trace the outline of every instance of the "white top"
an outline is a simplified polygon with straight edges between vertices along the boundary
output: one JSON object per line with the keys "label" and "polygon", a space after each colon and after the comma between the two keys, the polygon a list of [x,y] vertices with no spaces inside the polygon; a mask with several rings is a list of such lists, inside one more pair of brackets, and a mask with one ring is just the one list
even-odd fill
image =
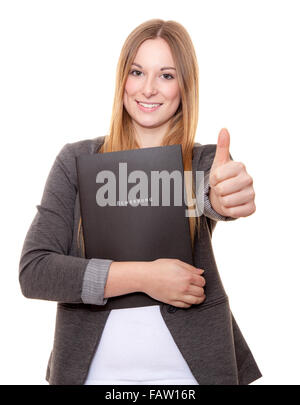
{"label": "white top", "polygon": [[159,305],[111,310],[96,351],[91,363],[85,385],[145,384],[143,385],[156,384],[174,384],[199,385],[190,370],[162,317]]}

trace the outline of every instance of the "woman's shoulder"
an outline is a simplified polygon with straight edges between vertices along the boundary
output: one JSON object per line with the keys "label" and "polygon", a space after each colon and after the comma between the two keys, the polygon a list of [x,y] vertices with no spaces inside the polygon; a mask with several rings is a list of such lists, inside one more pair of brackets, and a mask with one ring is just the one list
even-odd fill
{"label": "woman's shoulder", "polygon": [[104,142],[105,136],[104,134],[104,136],[100,136],[93,138],[88,138],[77,141],[71,142],[64,145],[64,148],[74,155],[78,156],[85,153],[96,153],[100,145]]}
{"label": "woman's shoulder", "polygon": [[201,167],[201,170],[206,170],[211,167],[213,161],[215,156],[216,150],[216,144],[201,144],[197,142],[194,143],[193,152],[193,160],[196,160],[198,169],[200,170],[199,167]]}
{"label": "woman's shoulder", "polygon": [[96,153],[100,145],[104,140],[105,136],[100,136],[93,138],[88,138],[77,141],[66,143],[61,149],[56,157],[56,161],[58,165],[60,165],[68,176],[70,181],[75,184],[77,181],[76,156],[77,157],[83,154],[91,154]]}

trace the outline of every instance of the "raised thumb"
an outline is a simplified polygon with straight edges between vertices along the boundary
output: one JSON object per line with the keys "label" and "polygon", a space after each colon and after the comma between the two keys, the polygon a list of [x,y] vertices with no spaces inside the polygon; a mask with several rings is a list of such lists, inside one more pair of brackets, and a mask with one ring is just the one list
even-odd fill
{"label": "raised thumb", "polygon": [[226,128],[222,128],[219,134],[215,157],[214,156],[213,166],[216,167],[222,165],[227,162],[230,161],[230,155],[229,151],[230,143],[230,136],[228,131]]}

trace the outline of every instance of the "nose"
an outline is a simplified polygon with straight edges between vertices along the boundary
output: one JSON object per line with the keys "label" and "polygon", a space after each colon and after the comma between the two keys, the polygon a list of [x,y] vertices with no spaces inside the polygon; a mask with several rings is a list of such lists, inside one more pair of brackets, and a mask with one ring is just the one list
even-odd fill
{"label": "nose", "polygon": [[150,75],[144,83],[143,91],[143,95],[148,98],[149,96],[150,98],[152,94],[153,95],[157,94],[158,90],[156,89],[155,80],[151,78],[151,76]]}

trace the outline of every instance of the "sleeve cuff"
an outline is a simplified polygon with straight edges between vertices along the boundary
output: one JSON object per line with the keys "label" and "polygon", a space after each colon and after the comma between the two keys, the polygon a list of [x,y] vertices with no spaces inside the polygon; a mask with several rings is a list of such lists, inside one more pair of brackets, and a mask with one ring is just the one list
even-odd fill
{"label": "sleeve cuff", "polygon": [[85,271],[83,282],[81,297],[82,301],[86,304],[105,305],[108,299],[104,299],[104,291],[107,279],[110,266],[113,260],[107,259],[102,259],[94,258],[90,259]]}

